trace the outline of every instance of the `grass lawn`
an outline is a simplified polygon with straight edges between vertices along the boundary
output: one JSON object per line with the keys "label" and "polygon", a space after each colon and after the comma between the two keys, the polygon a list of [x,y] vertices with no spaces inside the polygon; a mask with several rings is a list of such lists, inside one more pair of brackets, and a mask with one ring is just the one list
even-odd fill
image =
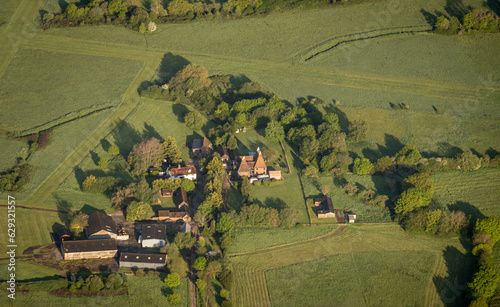
{"label": "grass lawn", "polygon": [[[303,179],[304,191],[306,198],[310,199],[322,196],[320,189],[323,185],[329,187],[329,192],[327,195],[332,198],[334,208],[343,210],[348,209],[357,214],[356,222],[363,223],[370,223],[391,222],[390,213],[384,208],[365,204],[355,196],[348,196],[343,189],[344,183],[338,178],[331,176],[325,176],[316,178]],[[380,176],[352,175],[346,175],[347,180],[365,189],[371,189],[379,192],[377,193],[388,195],[391,199],[390,181],[384,177]],[[312,215],[312,223],[329,223],[328,219],[319,219],[314,215]]]}
{"label": "grass lawn", "polygon": [[36,130],[37,126],[50,122],[58,123],[58,119],[70,114],[77,114],[98,105],[118,105],[122,100],[123,94],[143,64],[137,61],[130,61],[112,58],[79,55],[27,49],[21,49],[17,53],[4,75],[0,80],[0,91],[3,95],[0,105],[3,111],[0,117],[1,123],[0,128],[11,131]]}
{"label": "grass lawn", "polygon": [[162,208],[169,209],[176,209],[177,207],[174,203],[174,202],[172,197],[161,197],[160,200],[161,200],[161,204]]}
{"label": "grass lawn", "polygon": [[52,207],[62,210],[66,211],[70,209],[78,210],[82,210],[85,212],[92,213],[96,210],[103,210],[109,213],[116,212],[112,207],[111,201],[109,197],[103,194],[86,193],[79,190],[59,189],[52,194],[50,198],[46,201],[46,205]]}
{"label": "grass lawn", "polygon": [[250,252],[268,248],[306,240],[318,237],[332,232],[339,227],[331,225],[322,225],[320,226],[297,227],[289,229],[271,228],[272,229],[260,228],[238,228],[235,233],[236,239],[227,252],[231,254]]}
{"label": "grass lawn", "polygon": [[0,171],[6,170],[15,165],[18,157],[24,157],[28,150],[28,146],[23,142],[15,140],[9,140],[4,136],[0,136],[0,148],[2,148],[2,155],[0,159]]}
{"label": "grass lawn", "polygon": [[434,200],[442,205],[446,205],[450,210],[454,210],[458,209],[475,218],[481,218],[487,216],[500,216],[500,208],[498,205],[498,200],[500,196],[500,168],[488,168],[470,172],[457,170],[458,171],[434,172],[432,175],[436,188],[434,196]]}
{"label": "grass lawn", "polygon": [[[322,306],[327,304],[326,298],[337,301],[339,305],[347,306],[358,305],[394,306],[409,305],[442,305],[440,294],[444,290],[449,291],[446,285],[456,280],[460,285],[468,280],[470,273],[467,268],[473,261],[468,251],[469,244],[457,238],[443,238],[421,234],[410,234],[405,232],[397,225],[353,225],[347,227],[338,235],[317,241],[305,242],[285,248],[265,250],[255,254],[231,257],[235,273],[234,301],[236,305],[247,305],[258,304],[262,306],[289,306],[293,300],[298,305]],[[454,299],[455,305],[462,305],[460,301],[459,293]]]}
{"label": "grass lawn", "polygon": [[425,303],[427,283],[431,280],[434,268],[431,264],[436,262],[436,254],[428,251],[383,251],[379,252],[366,252],[338,255],[298,264],[266,272],[266,279],[269,290],[270,299],[273,306],[289,306],[293,305],[306,306],[411,306],[421,306]]}
{"label": "grass lawn", "polygon": [[[63,224],[60,218],[65,218],[65,215],[61,215],[58,213],[16,208],[16,235],[17,253],[20,254],[27,248],[31,246],[51,243],[50,233],[53,232],[53,226]],[[7,227],[3,227],[0,230],[0,251],[3,255],[7,248]],[[1,225],[7,225],[7,218],[6,214],[0,214]]]}

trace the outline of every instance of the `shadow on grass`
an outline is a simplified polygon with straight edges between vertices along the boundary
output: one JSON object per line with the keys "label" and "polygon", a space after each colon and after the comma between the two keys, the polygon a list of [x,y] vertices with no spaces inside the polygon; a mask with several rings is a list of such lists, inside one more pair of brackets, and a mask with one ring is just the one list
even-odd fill
{"label": "shadow on grass", "polygon": [[158,85],[162,85],[169,82],[171,78],[173,78],[177,72],[181,70],[191,62],[183,57],[179,55],[175,55],[171,53],[165,53],[156,73],[157,79],[155,83]]}
{"label": "shadow on grass", "polygon": [[184,118],[185,114],[189,112],[189,110],[185,105],[177,103],[172,105],[172,109],[173,113],[177,116],[177,120],[182,123],[184,122]]}
{"label": "shadow on grass", "polygon": [[128,156],[134,145],[142,141],[143,139],[141,135],[135,128],[131,126],[128,122],[123,121],[113,130],[112,135],[115,140],[115,144],[118,146],[121,155],[127,160]]}
{"label": "shadow on grass", "polygon": [[267,197],[264,201],[264,206],[267,207],[273,208],[279,211],[288,207],[288,206],[281,198],[277,197]]}
{"label": "shadow on grass", "polygon": [[[465,254],[460,251],[454,246],[447,246],[443,252],[443,256],[447,269],[447,277],[435,276],[433,277],[433,281],[436,287],[437,292],[439,293],[441,302],[446,306],[466,306],[465,301],[466,297],[467,283],[471,275],[473,259],[470,253]],[[470,243],[466,240],[461,240],[462,243],[467,250],[470,250]],[[432,302],[432,305],[439,304],[439,302]]]}
{"label": "shadow on grass", "polygon": [[453,204],[447,206],[450,211],[460,211],[464,212],[467,216],[471,216],[470,217],[469,225],[475,225],[475,224],[478,219],[482,219],[486,217],[484,214],[482,214],[480,210],[476,207],[467,202],[462,201],[458,201]]}

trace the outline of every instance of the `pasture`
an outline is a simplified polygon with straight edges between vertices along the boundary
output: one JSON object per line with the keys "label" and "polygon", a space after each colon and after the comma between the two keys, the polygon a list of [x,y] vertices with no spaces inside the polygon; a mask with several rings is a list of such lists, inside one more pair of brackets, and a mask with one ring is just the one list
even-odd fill
{"label": "pasture", "polygon": [[[350,210],[357,214],[356,222],[363,223],[370,223],[391,222],[390,214],[387,209],[374,205],[367,205],[355,196],[348,196],[343,188],[345,182],[337,177],[327,176],[317,178],[303,179],[304,193],[307,199],[315,198],[322,196],[320,189],[324,186],[329,188],[328,196],[332,198],[333,206],[335,209]],[[346,175],[346,180],[356,185],[361,189],[371,189],[379,193],[388,195],[390,199],[393,192],[391,189],[392,182],[387,178],[380,176],[354,175]],[[328,223],[329,219],[318,219],[315,214],[311,214],[311,223]]]}
{"label": "pasture", "polygon": [[[426,235],[405,233],[398,225],[356,225],[347,227],[339,235],[292,245],[288,247],[267,250],[249,255],[231,257],[236,278],[234,292],[235,305],[288,306],[292,302],[302,302],[298,305],[325,305],[326,298],[338,300],[346,306],[352,303],[363,305],[399,305],[407,303],[411,305],[443,305],[439,294],[443,291],[450,291],[447,285],[455,280],[460,284],[466,281],[470,274],[465,268],[473,260],[467,252],[469,246],[463,246],[459,238],[442,238]],[[461,305],[461,290],[453,297],[454,304]]]}
{"label": "pasture", "polygon": [[470,172],[457,170],[458,171],[433,172],[432,175],[436,188],[434,196],[435,201],[451,210],[459,210],[463,211],[474,218],[482,218],[486,216],[500,216],[500,209],[498,205],[498,200],[500,196],[500,169],[496,168],[488,168]]}
{"label": "pasture", "polygon": [[[5,0],[3,1],[2,2],[2,9],[0,12],[0,25],[3,23],[7,23],[9,22],[11,17],[14,13],[19,3],[19,1],[13,0]],[[2,26],[0,26],[0,31],[3,31]]]}
{"label": "pasture", "polygon": [[322,236],[334,231],[339,227],[331,225],[320,226],[296,227],[291,229],[269,228],[238,228],[235,232],[236,240],[230,247],[228,251],[229,255],[234,254],[252,252],[264,249],[307,240]]}
{"label": "pasture", "polygon": [[0,159],[0,172],[8,169],[15,165],[18,157],[23,157],[27,152],[28,148],[27,144],[21,141],[13,140],[8,139],[6,136],[0,135],[0,148],[2,148],[2,156]]}

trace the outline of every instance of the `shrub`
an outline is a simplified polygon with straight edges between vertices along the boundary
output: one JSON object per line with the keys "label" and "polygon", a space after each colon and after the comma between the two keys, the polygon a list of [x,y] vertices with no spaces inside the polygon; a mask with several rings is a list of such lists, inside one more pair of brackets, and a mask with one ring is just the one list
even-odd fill
{"label": "shrub", "polygon": [[176,273],[170,273],[172,274],[168,274],[164,281],[167,286],[168,287],[172,289],[178,287],[180,284],[180,275]]}
{"label": "shrub", "polygon": [[355,174],[362,175],[367,175],[372,174],[374,170],[374,166],[373,165],[369,160],[365,158],[361,159],[360,158],[356,158],[354,162],[354,165],[353,169]]}
{"label": "shrub", "polygon": [[196,285],[199,291],[203,291],[206,288],[207,284],[203,279],[197,279],[196,281]]}
{"label": "shrub", "polygon": [[181,299],[181,298],[179,294],[171,294],[167,296],[167,298],[170,304],[175,305],[179,303]]}
{"label": "shrub", "polygon": [[195,261],[193,265],[193,268],[197,269],[195,270],[201,271],[205,269],[206,267],[207,260],[203,257],[198,257]]}
{"label": "shrub", "polygon": [[120,151],[118,146],[114,145],[113,145],[108,148],[108,153],[113,156],[116,156],[120,154]]}
{"label": "shrub", "polygon": [[221,288],[220,293],[219,295],[223,298],[227,300],[228,299],[229,299],[230,294],[228,290],[224,289],[222,289]]}
{"label": "shrub", "polygon": [[184,121],[187,126],[193,129],[200,129],[203,125],[203,116],[197,112],[196,111],[192,111],[187,113],[186,113],[184,117]]}
{"label": "shrub", "polygon": [[104,284],[102,280],[99,276],[93,275],[91,275],[86,281],[86,286],[89,291],[93,292],[97,292],[104,288]]}

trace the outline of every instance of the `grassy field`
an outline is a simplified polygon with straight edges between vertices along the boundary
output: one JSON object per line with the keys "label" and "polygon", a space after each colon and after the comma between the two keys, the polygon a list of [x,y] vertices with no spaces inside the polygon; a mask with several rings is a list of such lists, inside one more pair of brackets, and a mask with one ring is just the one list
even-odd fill
{"label": "grassy field", "polygon": [[[343,189],[344,183],[332,176],[326,176],[317,178],[303,179],[304,191],[306,198],[315,198],[321,196],[320,187],[327,186],[330,190],[328,194],[332,199],[334,208],[343,210],[348,209],[355,213],[357,217],[356,221],[362,223],[385,222],[391,222],[389,211],[384,208],[365,204],[355,196],[351,197],[347,195]],[[383,194],[387,195],[391,198],[390,182],[385,177],[377,176],[347,175],[346,180],[366,189],[371,189]],[[329,219],[318,219],[313,215],[311,216],[315,219],[311,222],[323,222]]]}
{"label": "grassy field", "polygon": [[2,123],[0,128],[12,131],[30,130],[48,122],[54,122],[68,114],[79,112],[96,105],[118,105],[122,100],[122,95],[141,67],[142,63],[113,58],[109,58],[79,55],[22,49],[17,53],[0,82],[0,92],[2,96],[0,103],[3,111],[0,119]]}
{"label": "grassy field", "polygon": [[[53,226],[63,224],[61,218],[65,219],[65,216],[55,212],[47,212],[16,208],[16,241],[18,254],[20,254],[27,248],[31,246],[52,243],[50,233],[53,232]],[[0,230],[0,251],[3,255],[7,248],[7,227],[3,227]],[[4,226],[7,225],[7,218],[6,214],[0,214],[0,220]],[[5,208],[1,209],[6,212]]]}
{"label": "grassy field", "polygon": [[487,216],[500,216],[500,208],[498,205],[498,200],[500,196],[500,169],[496,168],[482,169],[470,172],[462,171],[435,172],[431,174],[437,187],[433,198],[442,205],[446,205],[451,210],[457,209],[471,215],[475,218],[481,218]]}
{"label": "grassy field", "polygon": [[[318,241],[306,242],[286,248],[265,250],[256,254],[231,257],[236,276],[234,294],[235,305],[288,306],[291,301],[299,302],[315,302],[310,306],[323,306],[325,302],[322,297],[339,300],[339,305],[372,305],[399,306],[406,303],[413,305],[444,305],[439,296],[443,290],[452,291],[446,286],[455,280],[460,286],[471,274],[465,269],[471,262],[471,257],[467,253],[468,245],[463,247],[458,238],[442,238],[426,235],[406,234],[398,225],[359,225],[348,227],[339,235]],[[460,297],[461,289],[453,299],[454,305],[461,306]],[[333,296],[330,292],[343,295]]]}
{"label": "grassy field", "polygon": [[324,226],[296,227],[291,229],[276,229],[254,228],[243,228],[237,229],[235,233],[236,239],[229,249],[227,253],[232,254],[251,252],[268,248],[306,240],[314,238],[333,232],[338,226],[326,225]]}
{"label": "grassy field", "polygon": [[[8,23],[12,15],[15,11],[19,3],[19,1],[13,0],[6,0],[2,1],[2,9],[0,12],[0,24],[3,23]],[[2,27],[0,27],[0,31],[2,31]]]}
{"label": "grassy field", "polygon": [[[383,251],[377,252],[354,253],[345,255],[338,255],[298,264],[266,272],[266,279],[272,306],[289,306],[293,305],[310,306],[325,306],[329,305],[346,306],[423,306],[425,301],[427,284],[431,278],[434,268],[431,264],[436,262],[436,253],[424,251],[415,252]],[[329,291],[324,291],[327,284]]]}
{"label": "grassy field", "polygon": [[0,148],[2,148],[2,156],[0,159],[0,171],[6,170],[15,165],[18,157],[23,157],[27,151],[28,147],[24,142],[13,140],[8,139],[4,136],[0,136]]}

